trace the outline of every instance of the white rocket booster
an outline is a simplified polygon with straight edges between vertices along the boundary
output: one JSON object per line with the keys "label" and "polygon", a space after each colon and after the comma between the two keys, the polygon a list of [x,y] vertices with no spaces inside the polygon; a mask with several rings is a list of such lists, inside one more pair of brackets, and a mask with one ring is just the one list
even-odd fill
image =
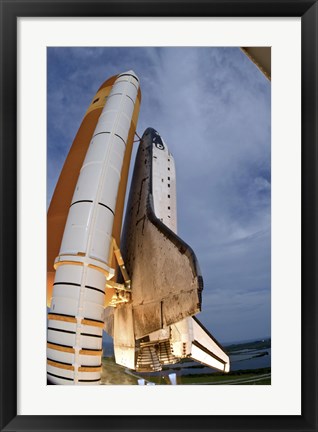
{"label": "white rocket booster", "polygon": [[102,337],[104,322],[104,308],[106,281],[112,278],[115,272],[110,263],[110,256],[112,244],[112,233],[117,196],[128,135],[130,128],[140,82],[132,70],[118,76],[113,86],[100,116],[88,149],[75,189],[68,215],[59,254],[55,261],[56,274],[54,282],[53,295],[48,320],[47,372],[49,382],[56,384],[90,384],[99,383],[101,378]]}

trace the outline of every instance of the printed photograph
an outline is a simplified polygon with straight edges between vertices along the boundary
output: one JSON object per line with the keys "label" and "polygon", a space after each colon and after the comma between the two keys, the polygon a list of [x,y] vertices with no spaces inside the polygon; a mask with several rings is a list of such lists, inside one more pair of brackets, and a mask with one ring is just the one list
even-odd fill
{"label": "printed photograph", "polygon": [[47,47],[47,385],[271,385],[271,47]]}

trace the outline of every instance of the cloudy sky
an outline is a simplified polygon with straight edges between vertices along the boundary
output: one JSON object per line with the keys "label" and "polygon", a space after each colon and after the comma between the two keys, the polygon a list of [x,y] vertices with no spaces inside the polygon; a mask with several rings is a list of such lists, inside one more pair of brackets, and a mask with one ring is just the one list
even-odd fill
{"label": "cloudy sky", "polygon": [[197,316],[219,341],[228,342],[270,336],[270,271],[271,121],[271,93],[270,84],[249,59],[237,48],[47,48],[48,82],[48,206],[64,161],[87,108],[101,83],[111,76],[133,68],[140,79],[142,100],[137,131],[140,136],[148,126],[158,129],[175,158],[177,179],[178,233],[194,250],[198,258],[204,280],[202,312]]}

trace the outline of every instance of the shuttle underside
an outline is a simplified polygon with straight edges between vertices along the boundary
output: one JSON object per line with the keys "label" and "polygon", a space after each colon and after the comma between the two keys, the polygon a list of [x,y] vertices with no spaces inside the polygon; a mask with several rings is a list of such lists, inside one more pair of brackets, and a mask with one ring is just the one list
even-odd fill
{"label": "shuttle underside", "polygon": [[177,236],[176,201],[176,178],[174,160],[162,138],[154,129],[148,128],[142,137],[137,155],[126,213],[121,246],[126,268],[131,280],[131,301],[126,304],[119,304],[114,310],[106,309],[106,331],[113,336],[116,362],[139,372],[160,371],[163,365],[176,363],[185,358],[190,357],[207,365],[226,372],[229,368],[229,359],[221,347],[193,316],[201,310],[201,294],[203,287],[203,282],[196,256],[191,248]]}
{"label": "shuttle underside", "polygon": [[[158,152],[168,152],[165,148],[161,150],[162,142],[160,136],[156,134],[154,130],[149,128],[143,136],[138,151],[123,230],[122,252],[126,267],[132,283],[132,304],[135,338],[139,339],[153,332],[183,319],[200,311],[201,305],[202,278],[196,258],[191,248],[184,242],[162,221],[163,217],[158,218],[155,211],[154,194],[153,160],[161,156]],[[172,189],[171,179],[174,172],[166,170],[166,175],[156,180],[165,186],[167,197]],[[172,155],[166,158],[172,165]],[[171,203],[167,208],[176,204]]]}

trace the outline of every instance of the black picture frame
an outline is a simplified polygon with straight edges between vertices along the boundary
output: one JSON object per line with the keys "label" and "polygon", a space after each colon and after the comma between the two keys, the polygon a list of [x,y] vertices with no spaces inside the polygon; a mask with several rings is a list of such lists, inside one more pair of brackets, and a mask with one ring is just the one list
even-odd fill
{"label": "black picture frame", "polygon": [[[225,0],[135,1],[107,0],[93,1],[86,0],[78,1],[68,0],[60,2],[52,0],[33,1],[29,0],[0,0],[1,26],[1,156],[1,297],[1,381],[0,385],[1,407],[1,431],[66,431],[70,430],[89,431],[149,430],[164,431],[182,430],[245,431],[317,431],[318,388],[317,381],[317,273],[317,129],[318,25],[318,3],[312,0]],[[301,388],[302,414],[298,416],[192,416],[29,416],[17,415],[17,195],[17,124],[16,120],[17,106],[17,17],[50,17],[63,17],[127,16],[134,17],[160,16],[165,17],[196,17],[200,16],[229,17],[301,17],[302,129],[302,161],[301,208],[302,222],[301,262],[302,270],[302,334],[302,384]],[[129,397],[123,404],[129,402]]]}

